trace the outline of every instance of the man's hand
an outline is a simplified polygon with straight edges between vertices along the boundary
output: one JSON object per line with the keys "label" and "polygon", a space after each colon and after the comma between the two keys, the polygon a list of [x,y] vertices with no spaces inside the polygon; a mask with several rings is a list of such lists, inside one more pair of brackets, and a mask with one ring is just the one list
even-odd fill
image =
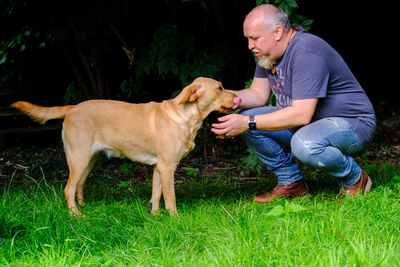
{"label": "man's hand", "polygon": [[217,118],[220,123],[216,123],[212,124],[212,128],[211,131],[217,135],[222,135],[226,137],[233,137],[243,133],[244,132],[248,130],[248,116],[246,116],[238,114],[232,114]]}

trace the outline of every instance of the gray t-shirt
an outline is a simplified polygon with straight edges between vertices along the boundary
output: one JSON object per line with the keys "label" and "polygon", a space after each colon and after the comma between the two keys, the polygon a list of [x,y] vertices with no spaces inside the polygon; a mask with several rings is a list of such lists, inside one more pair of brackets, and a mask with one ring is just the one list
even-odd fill
{"label": "gray t-shirt", "polygon": [[373,106],[361,86],[356,79],[343,59],[330,45],[320,38],[307,32],[300,27],[289,44],[283,56],[276,65],[276,72],[273,75],[271,71],[261,67],[257,64],[255,72],[255,78],[268,78],[270,82],[271,88],[276,97],[278,108],[283,108],[291,105],[293,100],[315,98],[319,99],[315,113],[312,119],[314,121],[328,117],[342,117],[350,123],[362,141],[369,141],[373,136],[376,122]]}

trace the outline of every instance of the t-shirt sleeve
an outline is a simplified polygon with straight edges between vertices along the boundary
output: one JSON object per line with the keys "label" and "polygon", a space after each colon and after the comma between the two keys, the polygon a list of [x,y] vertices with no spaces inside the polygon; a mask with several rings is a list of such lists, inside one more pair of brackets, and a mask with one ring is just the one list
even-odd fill
{"label": "t-shirt sleeve", "polygon": [[314,98],[321,98],[326,97],[327,90],[329,78],[329,69],[326,60],[322,57],[311,52],[310,52],[297,55],[294,60],[292,72],[292,99],[294,100]]}
{"label": "t-shirt sleeve", "polygon": [[254,77],[257,78],[268,78],[268,73],[267,69],[266,69],[262,67],[258,64],[256,62],[256,67]]}

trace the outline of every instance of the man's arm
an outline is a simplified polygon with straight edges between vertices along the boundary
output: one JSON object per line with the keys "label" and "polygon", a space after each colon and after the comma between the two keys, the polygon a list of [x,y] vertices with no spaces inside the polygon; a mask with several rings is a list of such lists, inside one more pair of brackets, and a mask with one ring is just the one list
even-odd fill
{"label": "man's arm", "polygon": [[257,130],[266,130],[271,131],[287,129],[295,127],[300,126],[306,125],[310,123],[314,113],[317,105],[318,99],[314,98],[312,99],[293,100],[292,105],[274,112],[266,114],[256,115],[255,118],[257,122]]}
{"label": "man's arm", "polygon": [[234,90],[227,90],[230,92],[240,97],[241,99],[241,105],[238,107],[245,109],[253,108],[266,105],[270,97],[271,93],[270,84],[268,78],[254,78],[250,88],[245,89],[236,91]]}
{"label": "man's arm", "polygon": [[[269,131],[286,129],[309,124],[315,111],[317,105],[318,99],[314,98],[315,99],[292,100],[292,106],[281,109],[271,113],[258,115],[255,116],[257,130],[267,130]],[[217,120],[221,123],[213,123],[211,131],[218,135],[236,136],[248,130],[248,116],[244,116],[239,114],[233,114],[221,117]]]}

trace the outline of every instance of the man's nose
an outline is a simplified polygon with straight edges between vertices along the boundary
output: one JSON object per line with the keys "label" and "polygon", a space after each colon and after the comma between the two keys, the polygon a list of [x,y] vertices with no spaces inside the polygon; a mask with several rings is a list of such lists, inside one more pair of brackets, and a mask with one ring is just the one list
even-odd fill
{"label": "man's nose", "polygon": [[248,41],[248,48],[249,50],[253,50],[255,48],[254,41],[250,39]]}

